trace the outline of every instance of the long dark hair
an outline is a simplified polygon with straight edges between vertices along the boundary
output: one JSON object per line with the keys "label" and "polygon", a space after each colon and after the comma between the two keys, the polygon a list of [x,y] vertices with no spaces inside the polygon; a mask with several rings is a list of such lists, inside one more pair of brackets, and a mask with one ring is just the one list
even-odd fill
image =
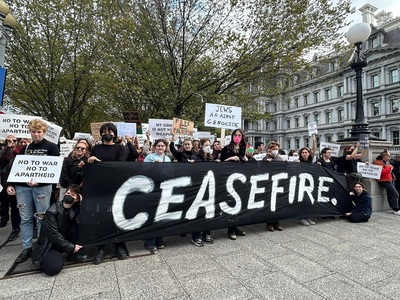
{"label": "long dark hair", "polygon": [[231,140],[229,146],[228,144],[228,148],[232,151],[235,151],[235,144],[233,140],[234,135],[238,132],[241,133],[242,137],[242,138],[239,144],[240,149],[244,149],[245,151],[246,147],[245,136],[244,132],[241,129],[237,128],[239,129],[235,129],[231,134]]}

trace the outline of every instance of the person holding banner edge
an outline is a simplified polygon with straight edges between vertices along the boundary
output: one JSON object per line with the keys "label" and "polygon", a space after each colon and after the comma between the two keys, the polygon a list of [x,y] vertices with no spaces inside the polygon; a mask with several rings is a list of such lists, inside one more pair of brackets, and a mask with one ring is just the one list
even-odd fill
{"label": "person holding banner edge", "polygon": [[[6,192],[10,195],[16,195],[19,211],[21,218],[21,237],[23,250],[14,262],[19,263],[26,261],[32,255],[33,225],[33,220],[35,216],[39,221],[37,224],[38,232],[40,232],[40,221],[43,217],[45,212],[49,208],[52,191],[52,184],[47,184],[45,183],[39,184],[31,180],[29,183],[15,183],[15,186],[9,185]],[[60,156],[60,151],[56,144],[47,141],[44,137],[48,127],[47,123],[40,119],[33,119],[28,124],[28,128],[31,134],[32,142],[21,149],[20,154],[44,156]]]}
{"label": "person holding banner edge", "polygon": [[[241,161],[246,162],[249,160],[246,156],[246,151],[247,145],[245,141],[245,137],[244,132],[240,129],[234,129],[231,134],[231,140],[229,144],[224,147],[221,151],[220,160],[222,162],[239,162]],[[229,228],[227,233],[229,238],[236,241],[237,236],[243,236],[247,233],[234,226]]]}
{"label": "person holding banner edge", "polygon": [[[116,126],[112,123],[105,123],[99,129],[102,141],[102,144],[95,145],[92,149],[91,156],[87,159],[88,163],[92,163],[104,161],[126,161],[128,156],[128,152],[124,145],[115,143],[118,136]],[[118,259],[121,260],[127,259],[129,255],[125,242],[116,242],[115,245],[115,253]],[[96,253],[94,257],[93,263],[96,265],[100,264],[104,261],[105,253],[105,245],[97,245],[96,248]]]}

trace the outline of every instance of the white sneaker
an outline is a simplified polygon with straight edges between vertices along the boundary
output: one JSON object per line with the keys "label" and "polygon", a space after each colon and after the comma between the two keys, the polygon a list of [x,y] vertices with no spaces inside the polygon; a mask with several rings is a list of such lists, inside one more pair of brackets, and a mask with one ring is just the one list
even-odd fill
{"label": "white sneaker", "polygon": [[312,219],[308,218],[307,221],[310,225],[315,225],[316,224]]}
{"label": "white sneaker", "polygon": [[305,226],[309,226],[311,224],[304,218],[302,219],[300,219],[300,223]]}
{"label": "white sneaker", "polygon": [[398,211],[393,211],[394,214],[400,216],[400,210]]}

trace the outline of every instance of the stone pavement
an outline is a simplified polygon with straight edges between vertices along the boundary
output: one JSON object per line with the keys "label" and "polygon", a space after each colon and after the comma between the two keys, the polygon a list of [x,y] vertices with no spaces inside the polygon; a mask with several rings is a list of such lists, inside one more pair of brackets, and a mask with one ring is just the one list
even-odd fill
{"label": "stone pavement", "polygon": [[[189,242],[190,236],[183,237],[177,236],[165,238],[166,248],[153,255],[144,250],[141,240],[128,243],[132,258],[122,261],[110,259],[97,267],[90,262],[84,264],[69,266],[56,276],[49,277],[41,273],[30,273],[17,276],[4,276],[21,250],[20,239],[6,245],[0,249],[0,299],[175,299],[179,300],[194,299],[239,299],[243,300],[270,299],[400,299],[400,218],[387,211],[373,214],[369,223],[353,224],[342,219],[330,220],[318,220],[315,226],[303,226],[294,220],[283,221],[284,231],[267,232],[265,224],[240,227],[247,231],[247,235],[234,241],[228,240],[225,229],[213,231],[214,244],[197,247]],[[0,245],[4,241],[10,231],[9,225],[0,229]]]}

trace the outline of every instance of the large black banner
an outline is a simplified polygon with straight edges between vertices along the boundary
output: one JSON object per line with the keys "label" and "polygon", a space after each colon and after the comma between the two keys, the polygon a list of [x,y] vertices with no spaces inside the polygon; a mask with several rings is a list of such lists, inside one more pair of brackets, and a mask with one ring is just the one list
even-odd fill
{"label": "large black banner", "polygon": [[327,170],[316,164],[288,162],[220,163],[152,163],[111,162],[90,164],[85,169],[83,189],[84,197],[83,201],[80,228],[80,242],[84,245],[105,244],[120,241],[125,241],[195,232],[270,221],[296,218],[341,215],[351,207],[344,176]]}

